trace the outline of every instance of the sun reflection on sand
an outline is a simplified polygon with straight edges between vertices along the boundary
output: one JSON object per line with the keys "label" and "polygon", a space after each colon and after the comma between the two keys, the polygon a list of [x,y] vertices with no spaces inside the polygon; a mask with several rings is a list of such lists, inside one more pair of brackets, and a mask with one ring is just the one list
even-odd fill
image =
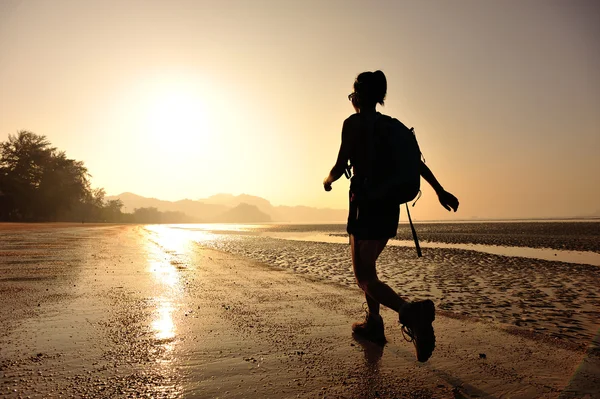
{"label": "sun reflection on sand", "polygon": [[152,323],[152,327],[155,332],[155,335],[158,340],[168,340],[174,338],[176,330],[172,315],[173,311],[173,307],[169,301],[161,298],[158,303],[156,317]]}
{"label": "sun reflection on sand", "polygon": [[261,227],[260,225],[215,224],[206,225],[202,224],[172,224],[170,225],[155,225],[145,226],[145,228],[151,235],[151,241],[169,253],[174,253],[180,256],[187,254],[191,251],[194,245],[198,243],[211,242],[222,240],[224,231],[232,234],[250,232]]}
{"label": "sun reflection on sand", "polygon": [[168,286],[172,287],[176,287],[179,280],[176,268],[172,265],[163,261],[153,260],[149,260],[149,268],[153,273],[155,278],[162,283]]}
{"label": "sun reflection on sand", "polygon": [[145,228],[152,234],[153,232],[152,240],[158,247],[155,252],[160,252],[165,251],[172,254],[185,254],[189,249],[189,245],[191,244],[190,235],[185,231],[171,228],[164,226],[152,225]]}
{"label": "sun reflection on sand", "polygon": [[208,224],[179,224],[169,225],[173,228],[186,230],[193,231],[221,231],[236,232],[253,231],[261,229],[264,229],[267,224],[246,224],[224,223],[212,223]]}
{"label": "sun reflection on sand", "polygon": [[[172,352],[177,334],[176,312],[180,304],[183,286],[182,281],[182,270],[187,268],[190,262],[190,251],[193,244],[188,234],[184,231],[167,228],[163,226],[145,226],[146,234],[145,246],[147,251],[147,266],[156,283],[154,290],[156,307],[150,326],[156,339],[167,352]],[[161,362],[171,362],[170,357],[164,357]]]}
{"label": "sun reflection on sand", "polygon": [[145,241],[148,254],[148,268],[153,274],[156,280],[171,288],[178,288],[180,284],[180,274],[179,269],[185,268],[186,264],[189,263],[188,255],[191,243],[190,238],[183,232],[158,226],[147,226],[146,228],[150,233],[149,239]]}

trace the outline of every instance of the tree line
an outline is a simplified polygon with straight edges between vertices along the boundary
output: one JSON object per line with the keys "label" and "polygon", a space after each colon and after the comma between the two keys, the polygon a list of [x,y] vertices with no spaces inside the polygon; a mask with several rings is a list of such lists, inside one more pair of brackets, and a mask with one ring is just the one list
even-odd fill
{"label": "tree line", "polygon": [[136,208],[133,213],[122,212],[123,204],[120,199],[106,200],[104,188],[92,188],[90,180],[91,176],[83,162],[68,158],[65,152],[53,147],[45,136],[22,130],[15,135],[9,135],[8,140],[0,143],[0,221],[9,222],[102,222],[125,223],[179,223],[188,222],[189,218],[181,212],[161,212],[154,208]]}

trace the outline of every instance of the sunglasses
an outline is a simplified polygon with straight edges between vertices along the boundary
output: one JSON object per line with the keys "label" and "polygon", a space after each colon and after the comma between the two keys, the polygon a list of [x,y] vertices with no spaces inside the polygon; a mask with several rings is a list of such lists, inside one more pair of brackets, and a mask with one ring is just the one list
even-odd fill
{"label": "sunglasses", "polygon": [[358,93],[354,92],[352,94],[351,92],[348,96],[348,100],[351,101],[355,98],[357,97]]}

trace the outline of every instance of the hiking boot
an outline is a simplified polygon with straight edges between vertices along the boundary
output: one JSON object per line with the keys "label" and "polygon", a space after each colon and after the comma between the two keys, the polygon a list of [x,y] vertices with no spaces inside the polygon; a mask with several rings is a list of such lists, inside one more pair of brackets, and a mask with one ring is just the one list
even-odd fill
{"label": "hiking boot", "polygon": [[365,321],[361,322],[357,322],[352,325],[352,329],[353,333],[360,337],[381,345],[385,344],[387,341],[385,337],[383,320],[380,315],[372,314],[367,311],[366,313]]}
{"label": "hiking boot", "polygon": [[402,325],[402,333],[405,340],[414,344],[416,351],[418,361],[425,362],[430,358],[435,347],[435,339],[434,330],[432,324],[435,318],[435,308],[434,303],[430,300],[410,302],[400,316],[399,320]]}

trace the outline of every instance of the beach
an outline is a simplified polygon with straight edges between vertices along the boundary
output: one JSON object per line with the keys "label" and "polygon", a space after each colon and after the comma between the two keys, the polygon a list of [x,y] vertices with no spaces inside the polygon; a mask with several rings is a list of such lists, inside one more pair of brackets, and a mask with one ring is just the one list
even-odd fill
{"label": "beach", "polygon": [[[404,341],[394,312],[383,310],[388,342],[383,348],[354,338],[349,325],[364,317],[363,296],[353,280],[347,239],[340,228],[268,227],[50,224],[30,225],[0,224],[0,296],[0,397],[125,398],[129,397],[184,398],[588,398],[600,397],[600,355],[598,331],[600,324],[600,268],[590,264],[494,254],[462,248],[423,246],[424,258],[417,258],[411,245],[389,245],[378,262],[379,277],[410,300],[431,298],[436,304],[436,349],[431,359],[423,364],[416,361],[412,344]],[[499,245],[554,249],[558,258],[562,251],[597,252],[596,225],[568,224],[568,237],[543,232],[557,227],[522,225],[522,238],[511,231],[500,238],[493,228],[485,228],[488,237],[469,226],[442,224],[419,229],[426,241],[453,244]]]}

